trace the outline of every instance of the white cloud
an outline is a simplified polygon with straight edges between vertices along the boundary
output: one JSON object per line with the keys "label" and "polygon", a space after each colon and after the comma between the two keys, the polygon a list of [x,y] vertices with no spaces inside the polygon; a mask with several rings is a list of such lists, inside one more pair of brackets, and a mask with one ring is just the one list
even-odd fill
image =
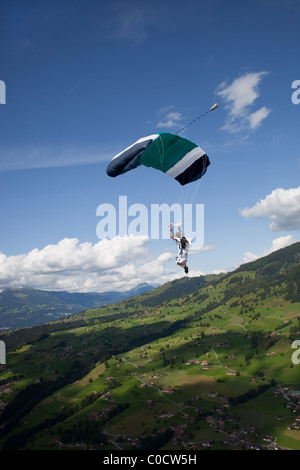
{"label": "white cloud", "polygon": [[158,113],[160,117],[160,121],[157,123],[156,127],[158,128],[162,127],[170,129],[171,128],[177,127],[182,120],[183,118],[181,113],[177,111],[175,111],[174,106],[170,106],[159,109]]}
{"label": "white cloud", "polygon": [[282,236],[275,239],[272,242],[271,248],[267,251],[266,250],[265,255],[272,253],[276,251],[292,244],[296,242],[295,238],[291,235],[286,235],[288,236]]}
{"label": "white cloud", "polygon": [[262,107],[262,108],[255,112],[254,112],[248,116],[249,121],[251,129],[253,130],[257,128],[262,122],[263,120],[267,118],[270,113],[270,110],[265,107]]}
{"label": "white cloud", "polygon": [[254,261],[258,258],[258,256],[250,252],[245,252],[243,259],[242,264],[248,263]]}
{"label": "white cloud", "polygon": [[11,256],[0,253],[0,288],[12,286],[30,286],[43,289],[89,292],[101,292],[115,290],[127,290],[136,286],[139,282],[156,283],[166,282],[178,276],[178,271],[168,271],[165,264],[174,257],[173,253],[166,252],[157,256],[152,255],[148,249],[147,244],[149,240],[147,236],[135,237],[131,235],[123,237],[118,236],[110,240],[104,239],[95,244],[87,242],[82,243],[76,238],[66,238],[53,245],[49,245],[41,249],[34,249],[27,253]]}
{"label": "white cloud", "polygon": [[242,264],[248,263],[254,261],[259,258],[266,256],[278,250],[286,247],[296,242],[295,238],[291,235],[286,235],[288,236],[282,236],[277,238],[273,240],[270,248],[266,250],[264,250],[263,254],[259,255],[254,254],[250,252],[245,252],[243,259]]}
{"label": "white cloud", "polygon": [[272,191],[272,193],[259,201],[252,207],[247,207],[241,210],[240,211],[241,215],[247,219],[251,217],[264,218],[266,217],[271,219],[271,223],[269,226],[270,230],[274,231],[287,230],[295,230],[300,228],[300,187],[288,189],[278,188]]}
{"label": "white cloud", "polygon": [[237,78],[229,85],[225,82],[222,82],[216,90],[216,94],[224,100],[226,108],[228,112],[228,117],[222,129],[232,132],[236,132],[245,129],[256,129],[263,120],[269,115],[270,111],[265,106],[258,110],[251,113],[251,108],[259,96],[259,85],[263,78],[267,74],[266,70],[261,72],[251,73],[246,73]]}
{"label": "white cloud", "polygon": [[193,243],[189,251],[190,255],[207,252],[208,251],[214,250],[216,246],[215,245],[214,243],[209,243],[211,244],[205,244],[202,248],[198,249],[198,248],[193,246]]}
{"label": "white cloud", "polygon": [[[150,284],[162,284],[186,276],[183,270],[176,265],[174,250],[154,255],[148,248],[149,236],[138,236],[128,235],[123,237],[117,236],[112,239],[104,239],[94,244],[87,242],[80,243],[77,238],[64,238],[56,244],[48,245],[41,249],[35,249],[23,254],[8,256],[0,252],[0,290],[9,287],[17,287],[28,286],[48,290],[65,290],[71,292],[86,292],[125,291],[131,289],[141,282],[146,282]],[[207,274],[202,271],[190,269],[187,276],[192,277]],[[214,249],[214,244],[204,245],[202,252]]]}
{"label": "white cloud", "polygon": [[164,121],[160,121],[157,123],[157,127],[162,127],[171,128],[178,124],[178,123],[182,118],[181,114],[177,112],[169,112],[165,117]]}
{"label": "white cloud", "polygon": [[67,144],[61,146],[47,145],[20,147],[0,148],[1,159],[0,162],[0,171],[27,169],[38,168],[45,168],[71,166],[95,163],[111,160],[116,152],[105,150],[102,151],[97,148],[92,146],[88,147],[87,146],[80,148],[80,146],[68,145]]}

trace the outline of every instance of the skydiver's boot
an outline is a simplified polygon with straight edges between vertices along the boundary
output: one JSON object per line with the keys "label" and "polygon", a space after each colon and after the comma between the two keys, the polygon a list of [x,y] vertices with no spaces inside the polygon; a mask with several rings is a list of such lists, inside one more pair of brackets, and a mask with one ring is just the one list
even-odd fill
{"label": "skydiver's boot", "polygon": [[188,267],[186,265],[184,268],[186,275],[188,272]]}

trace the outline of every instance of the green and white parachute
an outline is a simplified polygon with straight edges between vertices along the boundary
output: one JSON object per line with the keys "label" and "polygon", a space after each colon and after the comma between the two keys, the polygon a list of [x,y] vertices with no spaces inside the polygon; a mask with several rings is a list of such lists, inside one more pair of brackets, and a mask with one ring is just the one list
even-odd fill
{"label": "green and white parachute", "polygon": [[125,173],[136,168],[141,165],[154,168],[172,177],[182,185],[184,185],[200,179],[205,173],[210,163],[210,161],[204,150],[191,141],[176,134],[166,133],[159,133],[144,137],[138,140],[133,144],[114,157],[108,166],[106,171],[109,176],[114,177]]}

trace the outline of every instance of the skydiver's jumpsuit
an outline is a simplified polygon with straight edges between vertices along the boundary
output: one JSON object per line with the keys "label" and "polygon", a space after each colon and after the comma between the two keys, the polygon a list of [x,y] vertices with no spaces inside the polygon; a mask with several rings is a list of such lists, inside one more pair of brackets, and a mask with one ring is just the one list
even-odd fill
{"label": "skydiver's jumpsuit", "polygon": [[182,248],[181,243],[181,239],[176,237],[175,238],[178,249],[178,253],[176,258],[176,262],[182,265],[186,266],[187,261],[188,251],[187,250]]}

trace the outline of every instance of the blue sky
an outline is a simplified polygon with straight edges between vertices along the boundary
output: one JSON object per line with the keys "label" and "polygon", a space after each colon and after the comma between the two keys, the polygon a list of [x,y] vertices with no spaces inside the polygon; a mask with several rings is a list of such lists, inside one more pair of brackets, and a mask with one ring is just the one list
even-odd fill
{"label": "blue sky", "polygon": [[[111,240],[99,240],[96,233],[98,206],[105,203],[112,204],[118,209],[119,196],[126,194],[129,206],[136,203],[144,204],[150,212],[151,204],[172,203],[204,204],[204,247],[200,253],[191,252],[189,258],[189,276],[231,270],[240,265],[300,239],[300,165],[299,136],[300,106],[292,102],[292,82],[299,80],[300,6],[297,0],[205,1],[186,0],[134,1],[25,1],[3,0],[0,7],[0,78],[5,84],[5,104],[0,104],[0,218],[0,287],[29,285],[40,288],[85,291],[126,290],[140,282],[159,283],[186,275],[175,263],[176,247],[172,240],[151,240],[144,236],[118,236]],[[106,175],[106,168],[112,157],[141,137],[158,132],[175,132],[209,109],[216,101],[220,107],[184,130],[182,135],[200,145],[209,155],[211,166],[200,182],[183,188],[169,177],[154,170],[140,168],[114,180]]]}

